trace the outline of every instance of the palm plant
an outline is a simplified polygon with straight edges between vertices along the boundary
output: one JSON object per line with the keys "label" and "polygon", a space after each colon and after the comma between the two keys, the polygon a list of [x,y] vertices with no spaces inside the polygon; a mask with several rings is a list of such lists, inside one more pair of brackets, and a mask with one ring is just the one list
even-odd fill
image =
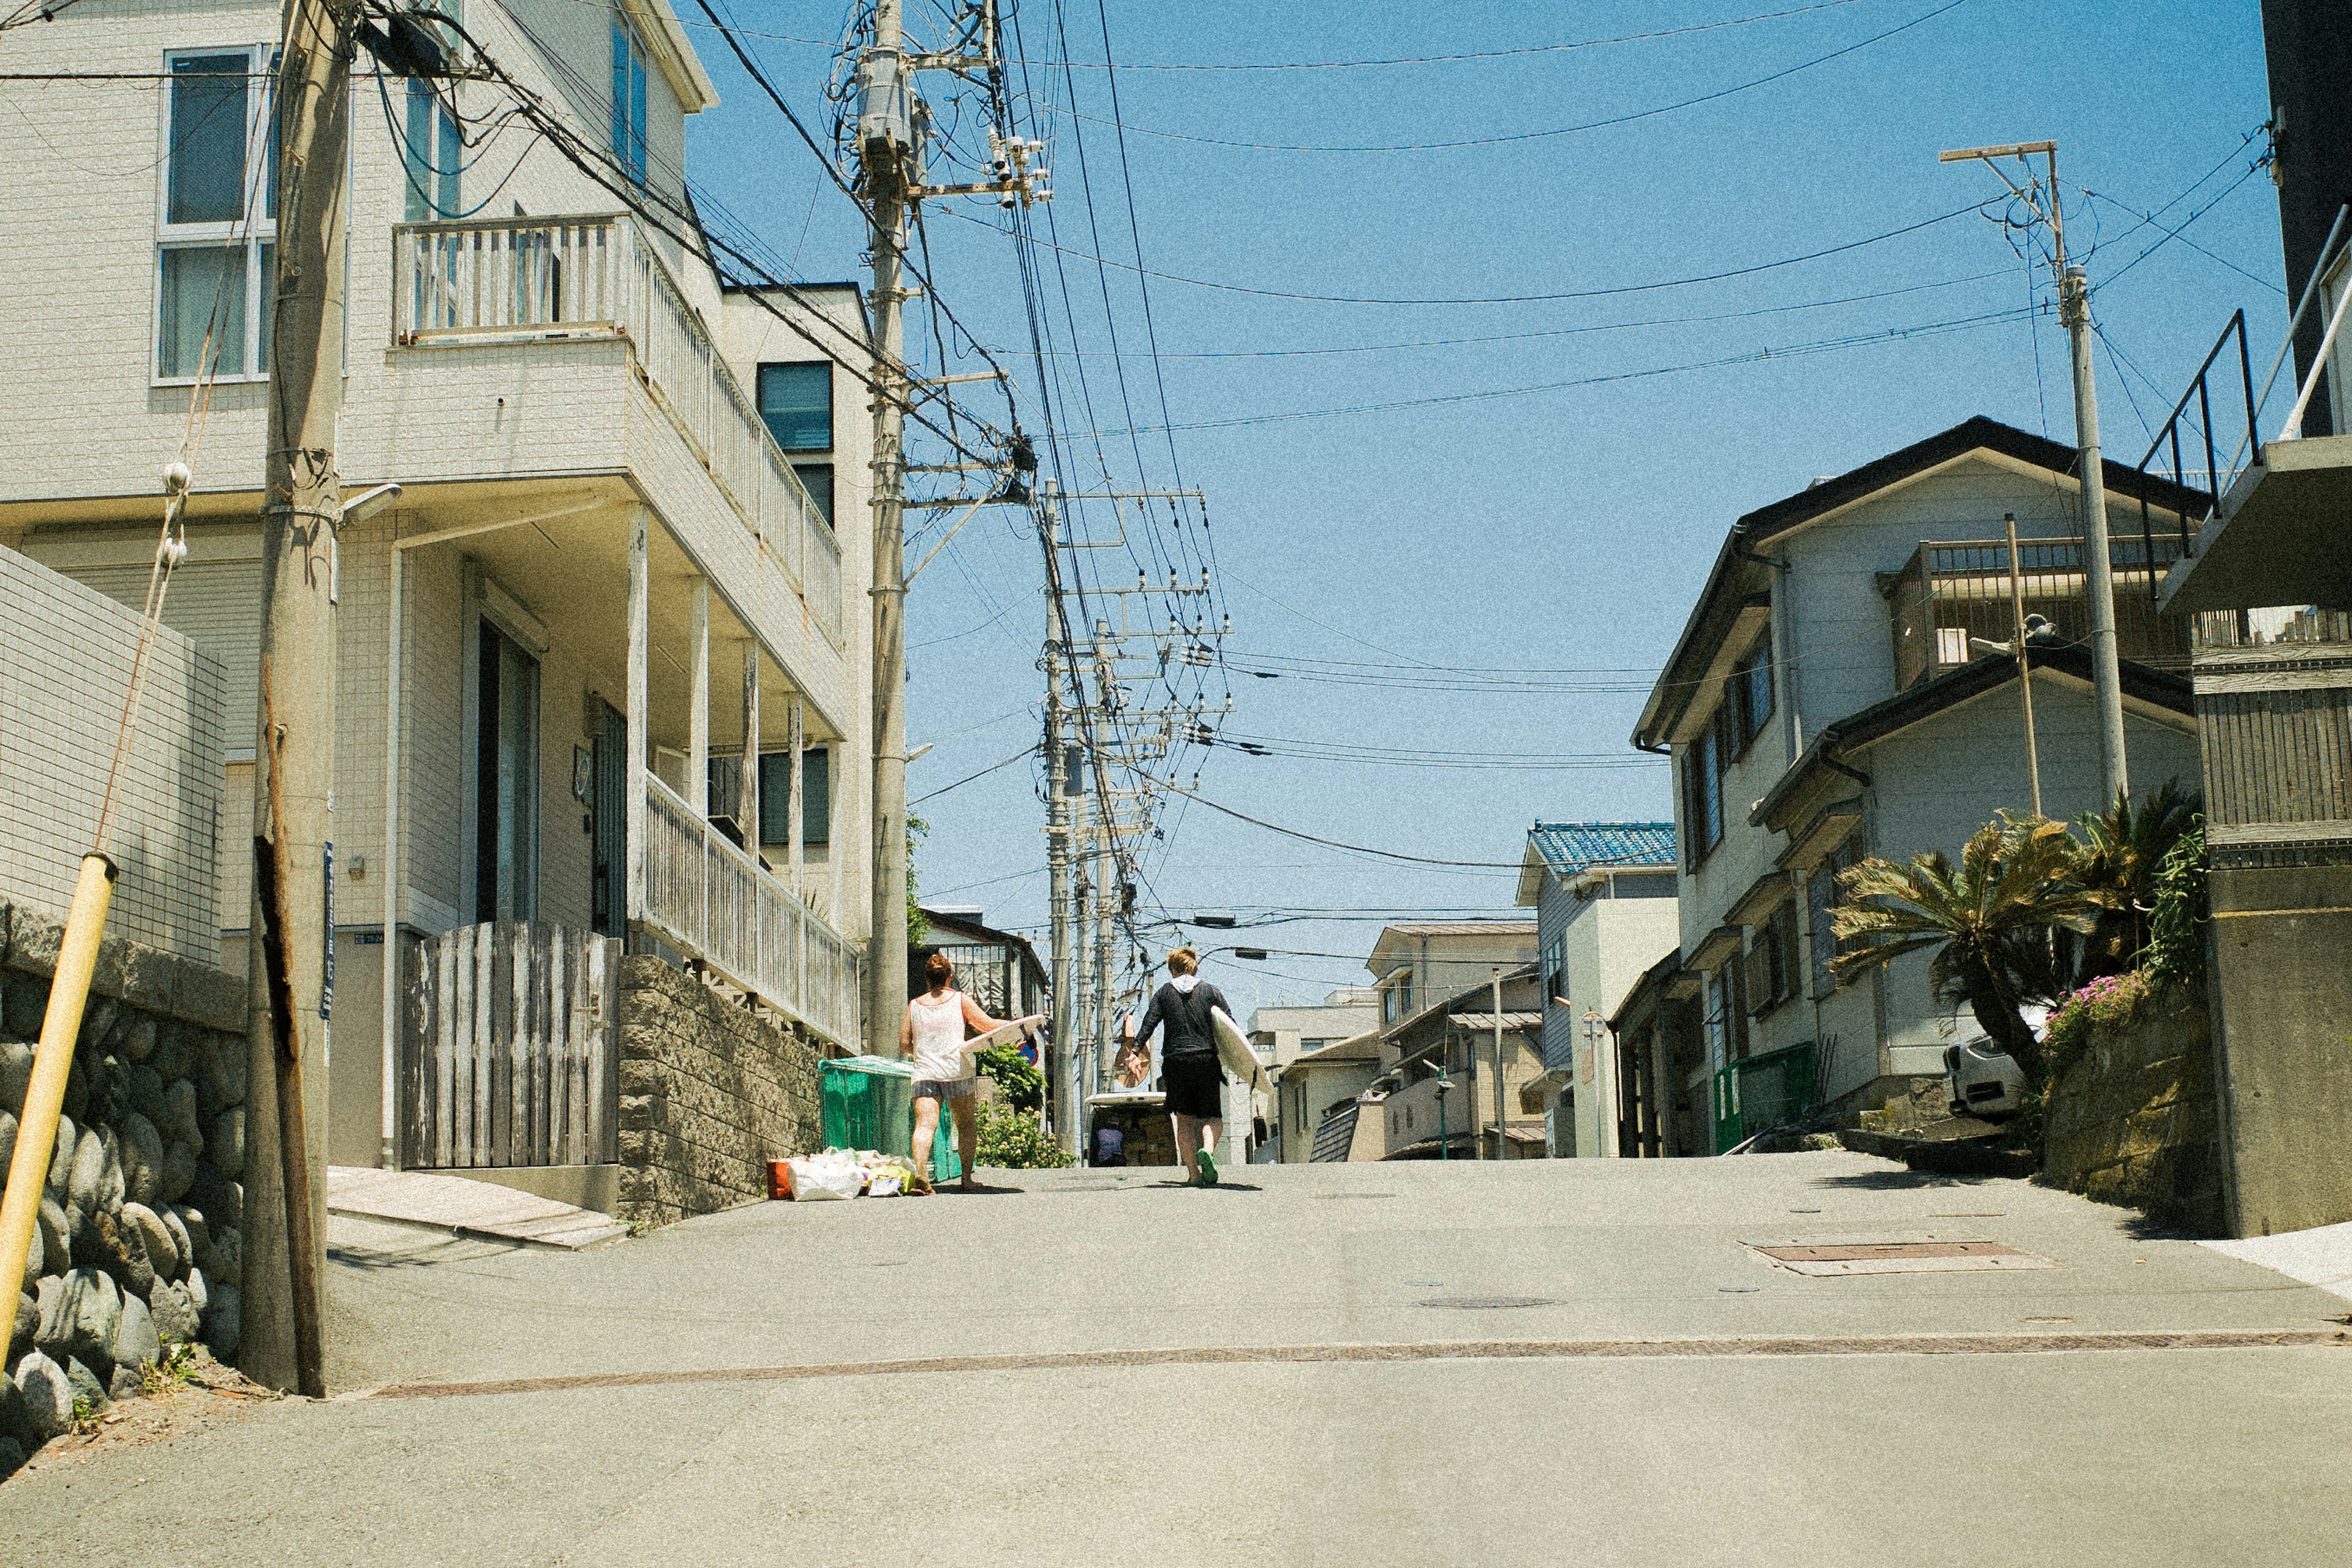
{"label": "palm plant", "polygon": [[2138,802],[2123,795],[2105,813],[2086,813],[2076,821],[2084,840],[2074,879],[2098,907],[2097,921],[2087,933],[2062,935],[2056,944],[2057,972],[2074,989],[2100,977],[2122,973],[2135,963],[2150,941],[2150,921],[2164,860],[2183,836],[2196,826],[2202,803],[2198,794],[2169,780]]}
{"label": "palm plant", "polygon": [[1928,974],[1937,1000],[1948,1005],[1964,1002],[1987,1035],[2016,1061],[2033,1089],[2046,1077],[2041,1044],[2021,1014],[2028,1002],[2048,1000],[2053,931],[2092,931],[2103,907],[2075,881],[2078,850],[2063,825],[2043,819],[2011,820],[2005,816],[1971,835],[1956,867],[1940,850],[1923,853],[1905,865],[1874,858],[1840,875],[1847,901],[1832,911],[1832,929],[1839,939],[1866,938],[1866,944],[1832,959],[1832,969],[1842,981],[1913,952],[1932,952]]}

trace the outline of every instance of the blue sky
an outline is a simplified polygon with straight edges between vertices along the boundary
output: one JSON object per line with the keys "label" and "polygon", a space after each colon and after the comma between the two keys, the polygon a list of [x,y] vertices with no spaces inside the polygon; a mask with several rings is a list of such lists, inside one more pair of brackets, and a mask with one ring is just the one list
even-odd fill
{"label": "blue sky", "polygon": [[[1425,58],[1657,33],[1795,7],[1802,0],[1638,0],[1564,5],[1296,7],[1068,2],[1059,19],[1074,62],[1116,58],[1134,230],[1103,71],[1072,69],[1080,121],[1054,116],[1054,222],[1062,242],[1181,277],[1298,294],[1437,300],[1571,294],[1727,271],[1887,233],[1999,193],[1982,165],[1938,165],[1940,148],[2048,137],[2059,141],[2071,246],[2092,277],[2107,453],[2133,460],[2232,310],[2246,309],[2259,360],[2284,330],[2275,206],[2252,132],[2268,112],[2254,0],[2166,5],[1859,0],[1639,42],[1412,65],[1270,71],[1152,70],[1137,67]],[[1729,523],[1744,511],[1979,413],[2072,439],[2064,342],[2053,314],[2017,320],[2036,289],[2000,225],[1970,215],[1809,262],[1712,283],[1521,304],[1356,305],[1277,299],[1156,279],[1149,300],[1161,362],[1123,361],[1139,424],[1157,425],[1161,379],[1184,480],[1206,492],[1235,662],[1293,658],[1589,672],[1467,691],[1239,679],[1231,731],[1286,740],[1579,758],[1544,769],[1403,768],[1217,750],[1201,770],[1205,796],[1318,836],[1459,861],[1517,862],[1532,819],[1670,817],[1666,771],[1627,749],[1630,725]],[[1005,759],[1035,737],[1041,561],[1022,513],[980,518],[918,584],[909,602],[910,739],[937,742],[909,774],[917,796]],[[1508,911],[1511,872],[1383,864],[1276,836],[1195,806],[1168,813],[1147,905]],[[710,32],[692,30],[726,101],[689,126],[690,167],[706,191],[803,278],[856,277],[862,241],[853,210]],[[993,923],[1039,927],[1045,910],[1036,774],[1015,764],[919,806],[934,829],[919,859],[926,896],[982,905]],[[1029,337],[1011,243],[978,202],[929,223],[940,296],[985,343],[1024,366]],[[1377,918],[1273,925],[1244,940],[1306,952],[1216,970],[1243,1007],[1360,983]],[[798,110],[823,124],[828,48],[845,19],[834,4],[731,0],[751,47]],[[1065,257],[1082,353],[1107,353],[1103,290],[1131,356],[1145,346],[1135,277]],[[1106,442],[1118,479],[1169,482],[1166,437]],[[1020,16],[1034,83],[1063,56],[1051,7],[1028,0]],[[1732,89],[1900,28],[1847,54],[1709,101],[1571,134],[1548,134]],[[1099,424],[1125,426],[1111,360],[1087,361]],[[2193,189],[2161,222],[2195,224],[2119,277],[2163,232],[2135,218]],[[1175,137],[1297,146],[1487,144],[1426,151],[1269,151]],[[1322,412],[1540,386],[1555,389],[1355,413]]]}

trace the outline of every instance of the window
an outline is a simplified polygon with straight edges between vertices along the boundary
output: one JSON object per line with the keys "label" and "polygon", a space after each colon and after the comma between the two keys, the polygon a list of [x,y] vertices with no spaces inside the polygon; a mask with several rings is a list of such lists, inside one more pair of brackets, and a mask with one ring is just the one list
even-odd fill
{"label": "window", "polygon": [[252,379],[268,374],[273,299],[277,161],[271,114],[270,46],[174,53],[166,56],[167,89],[163,101],[165,147],[159,217],[153,376],[161,382],[190,382],[207,374],[225,379]]}
{"label": "window", "polygon": [[1744,979],[1748,1013],[1760,1016],[1796,994],[1798,981],[1797,926],[1793,905],[1785,902],[1779,906],[1752,934]]}
{"label": "window", "polygon": [[[829,845],[831,749],[815,745],[803,749],[802,841],[805,848]],[[760,800],[761,840],[764,846],[788,843],[792,794],[790,790],[791,755],[788,751],[763,753],[761,760]]]}
{"label": "window", "polygon": [[758,368],[757,389],[761,415],[778,447],[786,453],[830,450],[833,446],[832,368],[829,362],[764,363]]}
{"label": "window", "polygon": [[404,218],[411,222],[463,216],[459,189],[462,149],[457,118],[428,80],[411,79],[406,85],[403,157],[404,175]]}
{"label": "window", "polygon": [[1737,752],[1744,752],[1764,728],[1773,710],[1773,671],[1769,653],[1769,639],[1766,637],[1736,667],[1727,689],[1727,700],[1735,714]]}
{"label": "window", "polygon": [[530,653],[486,621],[480,625],[478,643],[477,761],[478,764],[477,919],[485,921],[530,921],[536,917],[539,664]]}
{"label": "window", "polygon": [[834,479],[835,468],[832,463],[818,464],[794,464],[794,470],[828,528],[835,527]]}
{"label": "window", "polygon": [[1691,867],[1696,868],[1722,838],[1724,829],[1721,783],[1725,759],[1721,735],[1723,710],[1719,707],[1715,715],[1684,748],[1684,782]]}
{"label": "window", "polygon": [[1812,946],[1812,994],[1817,999],[1831,994],[1839,984],[1830,967],[1830,961],[1840,952],[1830,913],[1844,898],[1836,882],[1837,875],[1857,864],[1862,857],[1851,839],[1834,850],[1816,867],[1808,880],[1808,900]]}
{"label": "window", "polygon": [[1967,626],[1937,626],[1937,631],[1938,664],[1948,666],[1960,666],[1970,662],[1969,632]]}
{"label": "window", "polygon": [[1730,1022],[1732,1011],[1730,977],[1734,965],[1727,964],[1706,973],[1704,980],[1704,1032],[1709,1066],[1718,1072],[1730,1062]]}
{"label": "window", "polygon": [[1330,1037],[1316,1037],[1312,1038],[1302,1038],[1299,1045],[1299,1054],[1307,1054],[1323,1048],[1334,1043]]}
{"label": "window", "polygon": [[1545,1004],[1552,997],[1567,997],[1568,984],[1565,973],[1565,935],[1554,938],[1544,949],[1542,970],[1546,990]]}
{"label": "window", "polygon": [[611,144],[614,158],[640,185],[646,181],[646,75],[645,49],[630,24],[615,12],[612,31]]}

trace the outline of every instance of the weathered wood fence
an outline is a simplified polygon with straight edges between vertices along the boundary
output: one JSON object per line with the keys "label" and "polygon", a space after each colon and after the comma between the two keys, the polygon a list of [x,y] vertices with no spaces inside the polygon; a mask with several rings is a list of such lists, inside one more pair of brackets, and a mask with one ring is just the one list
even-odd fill
{"label": "weathered wood fence", "polygon": [[543,923],[488,923],[457,928],[415,944],[406,963],[403,1065],[404,1163],[410,1168],[510,1167],[610,1163],[617,1159],[619,942],[580,929]]}

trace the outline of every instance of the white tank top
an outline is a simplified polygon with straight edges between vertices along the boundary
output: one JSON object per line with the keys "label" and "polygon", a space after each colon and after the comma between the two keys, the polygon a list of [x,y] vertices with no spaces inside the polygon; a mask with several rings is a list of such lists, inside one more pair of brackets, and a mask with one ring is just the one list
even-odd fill
{"label": "white tank top", "polygon": [[955,1081],[962,1076],[961,1048],[965,1037],[962,993],[950,988],[935,1004],[926,996],[917,996],[909,1004],[913,1039],[915,1077],[919,1080]]}

